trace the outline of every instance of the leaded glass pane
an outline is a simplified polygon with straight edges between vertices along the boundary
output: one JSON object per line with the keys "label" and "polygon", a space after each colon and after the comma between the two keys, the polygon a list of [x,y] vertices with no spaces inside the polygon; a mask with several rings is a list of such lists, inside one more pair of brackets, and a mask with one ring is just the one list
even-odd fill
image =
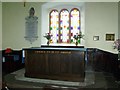
{"label": "leaded glass pane", "polygon": [[57,43],[58,39],[59,34],[58,36],[59,32],[59,28],[58,30],[59,26],[59,14],[57,10],[52,10],[50,14],[50,25],[49,29],[50,27],[50,32],[53,36],[52,37],[51,43]]}
{"label": "leaded glass pane", "polygon": [[71,33],[71,42],[74,42],[74,40],[73,36],[77,34],[79,34],[80,30],[80,13],[78,9],[74,8],[75,9],[72,9],[70,14],[71,22],[70,20],[71,26],[70,25]]}
{"label": "leaded glass pane", "polygon": [[69,43],[69,14],[68,10],[64,9],[62,11],[61,9],[60,16],[60,44],[61,42],[64,43]]}

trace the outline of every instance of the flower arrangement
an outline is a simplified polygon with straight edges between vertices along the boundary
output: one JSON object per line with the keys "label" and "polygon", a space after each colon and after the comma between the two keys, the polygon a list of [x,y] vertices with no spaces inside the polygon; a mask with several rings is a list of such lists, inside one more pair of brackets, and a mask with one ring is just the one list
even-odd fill
{"label": "flower arrangement", "polygon": [[52,35],[49,33],[45,33],[45,36],[44,36],[48,41],[47,40],[47,44],[48,46],[51,39]]}
{"label": "flower arrangement", "polygon": [[118,51],[118,60],[120,60],[120,39],[116,39],[118,40],[114,41],[114,49],[117,49]]}
{"label": "flower arrangement", "polygon": [[76,35],[75,34],[73,38],[75,39],[75,43],[77,47],[78,43],[80,43],[80,39],[84,37],[84,36],[81,31],[80,31],[79,35],[77,32]]}
{"label": "flower arrangement", "polygon": [[114,41],[114,49],[120,50],[120,39],[116,39],[118,40]]}

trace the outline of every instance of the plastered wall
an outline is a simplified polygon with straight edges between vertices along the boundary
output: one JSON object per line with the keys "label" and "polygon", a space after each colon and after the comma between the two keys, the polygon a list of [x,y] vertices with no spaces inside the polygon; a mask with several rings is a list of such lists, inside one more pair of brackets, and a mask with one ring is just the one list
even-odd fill
{"label": "plastered wall", "polygon": [[[43,35],[41,35],[41,16],[42,10],[41,12],[41,7],[44,3],[45,2],[27,3],[26,4],[25,8],[23,4],[24,3],[4,2],[2,8],[3,22],[2,20],[3,28],[2,30],[3,34],[3,39],[2,48],[4,49],[8,47],[10,47],[14,49],[21,49],[27,47],[40,47]],[[113,45],[113,41],[106,41],[105,39],[105,35],[106,33],[110,33],[115,34],[115,39],[118,38],[118,3],[116,2],[96,2],[86,2],[85,5],[85,43],[85,47],[99,48],[101,49],[115,53],[116,53],[116,49],[115,51],[112,46]],[[27,41],[24,39],[25,33],[25,17],[28,16],[29,13],[28,12],[30,8],[30,7],[34,7],[36,12],[35,14],[38,18],[38,34],[39,36],[37,40],[32,44],[31,44]],[[99,36],[99,41],[94,41],[92,37],[96,35]],[[46,32],[49,30],[45,30]]]}

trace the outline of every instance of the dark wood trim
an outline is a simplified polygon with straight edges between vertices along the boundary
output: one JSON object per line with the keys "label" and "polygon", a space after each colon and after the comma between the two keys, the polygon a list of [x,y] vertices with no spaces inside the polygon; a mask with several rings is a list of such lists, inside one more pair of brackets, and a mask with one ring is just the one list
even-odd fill
{"label": "dark wood trim", "polygon": [[4,62],[2,61],[2,72],[4,77],[4,74],[7,74],[15,71],[24,67],[24,64],[22,64],[22,50],[12,50],[12,52],[10,53],[5,53],[5,50],[2,50],[2,60],[4,58]]}
{"label": "dark wood trim", "polygon": [[120,80],[120,75],[119,77],[120,73],[119,64],[118,58],[118,54],[116,54],[102,50],[95,48],[88,48],[87,51],[87,58],[88,60],[87,61],[88,65],[92,66],[93,70],[97,72],[105,72],[113,74],[113,75],[115,78]]}

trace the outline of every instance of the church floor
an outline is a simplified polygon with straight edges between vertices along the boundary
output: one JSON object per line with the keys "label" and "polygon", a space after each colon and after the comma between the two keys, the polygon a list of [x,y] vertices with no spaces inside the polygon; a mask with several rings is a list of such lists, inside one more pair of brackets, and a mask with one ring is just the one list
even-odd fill
{"label": "church floor", "polygon": [[24,72],[25,72],[24,68],[22,69],[21,69],[15,72],[9,74],[5,76],[4,75],[4,80],[6,83],[8,87],[8,88],[12,88],[9,90],[18,90],[16,89],[20,90],[27,89],[27,88],[31,90],[37,90],[35,89],[40,90],[78,90],[83,89],[81,90],[86,89],[99,89],[97,88],[102,89],[120,89],[120,83],[116,82],[115,83],[115,79],[111,74],[107,73],[99,72],[89,71],[89,70],[85,72],[85,78],[84,82],[76,82],[64,81],[52,80],[40,79],[36,79],[32,78],[24,77]]}

